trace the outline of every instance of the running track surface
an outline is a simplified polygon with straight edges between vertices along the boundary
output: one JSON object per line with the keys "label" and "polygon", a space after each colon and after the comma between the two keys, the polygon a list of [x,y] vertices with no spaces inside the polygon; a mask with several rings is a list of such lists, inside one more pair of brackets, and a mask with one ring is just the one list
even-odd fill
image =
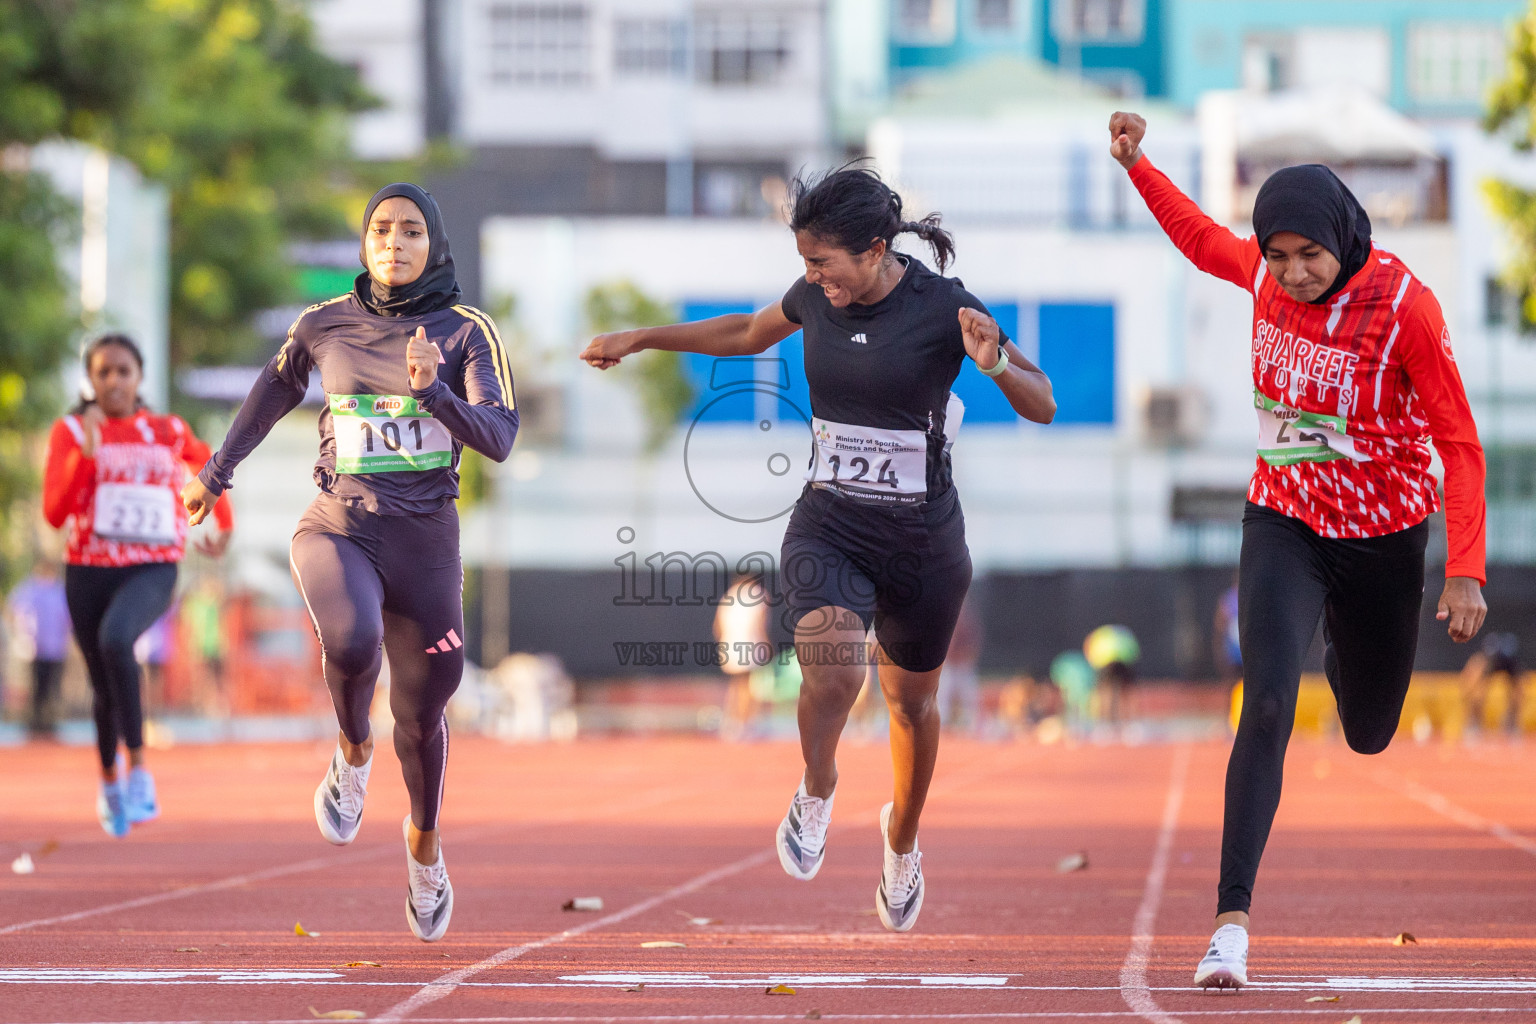
{"label": "running track surface", "polygon": [[[825,868],[811,884],[786,878],[771,851],[771,837],[800,772],[796,746],[647,738],[520,746],[460,738],[453,749],[443,836],[458,903],[449,936],[432,946],[412,939],[404,922],[403,791],[393,757],[381,743],[360,839],[348,849],[325,845],[313,825],[311,797],[330,750],[317,744],[176,748],[153,756],[165,815],[116,842],[94,824],[90,751],[39,745],[0,753],[0,1021],[17,1022],[313,1021],[312,1011],[360,1010],[368,1019],[428,1022],[862,1020],[967,1021],[1440,1021],[1536,1021],[1536,802],[1530,797],[1536,750],[1499,744],[1449,748],[1402,743],[1370,759],[1323,740],[1292,743],[1285,798],[1260,879],[1249,988],[1238,995],[1196,992],[1187,985],[1211,930],[1226,744],[1076,747],[946,741],[920,838],[929,893],[915,932],[883,932],[871,904],[880,868],[877,817],[891,777],[884,746],[848,743]],[[602,912],[562,913],[563,900],[600,895]],[[23,850],[36,859],[33,875],[3,870]],[[1086,869],[1059,873],[1058,860],[1085,850]]]}

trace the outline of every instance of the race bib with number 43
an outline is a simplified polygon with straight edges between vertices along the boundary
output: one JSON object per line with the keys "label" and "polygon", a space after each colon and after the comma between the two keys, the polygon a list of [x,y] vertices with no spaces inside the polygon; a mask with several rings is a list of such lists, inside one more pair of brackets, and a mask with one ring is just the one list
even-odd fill
{"label": "race bib with number 43", "polygon": [[1274,401],[1255,391],[1255,406],[1259,425],[1258,455],[1271,466],[1286,466],[1304,462],[1322,462],[1345,458],[1355,461],[1369,461],[1369,457],[1357,452],[1353,439],[1346,433],[1347,422],[1344,417],[1307,413]]}
{"label": "race bib with number 43", "polygon": [[384,395],[328,395],[336,446],[336,468],[338,473],[355,475],[383,472],[416,471],[450,466],[452,461],[452,439],[445,427],[408,396]]}

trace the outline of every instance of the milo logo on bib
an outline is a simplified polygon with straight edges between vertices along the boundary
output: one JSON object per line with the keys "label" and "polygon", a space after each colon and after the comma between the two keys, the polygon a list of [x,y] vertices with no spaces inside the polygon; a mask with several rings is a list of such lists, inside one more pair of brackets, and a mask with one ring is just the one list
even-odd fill
{"label": "milo logo on bib", "polygon": [[1358,452],[1353,439],[1346,433],[1347,421],[1345,417],[1306,412],[1270,399],[1255,390],[1255,405],[1259,426],[1258,455],[1271,466],[1285,466],[1305,462],[1323,462],[1338,459],[1369,462],[1369,457]]}
{"label": "milo logo on bib", "polygon": [[412,398],[398,395],[329,395],[328,399],[336,445],[336,468],[339,473],[352,475],[385,472],[416,471],[448,467],[452,464],[452,439],[447,430]]}

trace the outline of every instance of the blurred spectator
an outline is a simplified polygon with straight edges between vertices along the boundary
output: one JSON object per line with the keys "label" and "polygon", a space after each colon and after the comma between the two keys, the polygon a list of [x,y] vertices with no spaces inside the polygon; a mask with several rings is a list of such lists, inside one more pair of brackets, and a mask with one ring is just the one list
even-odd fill
{"label": "blurred spectator", "polygon": [[1096,680],[1094,671],[1082,653],[1075,651],[1065,651],[1052,660],[1049,670],[1049,676],[1060,695],[1067,726],[1074,733],[1082,733],[1093,722],[1093,700]]}
{"label": "blurred spectator", "polygon": [[181,618],[187,650],[198,667],[195,687],[198,702],[210,713],[227,715],[230,708],[225,682],[226,637],[223,620],[223,610],[226,596],[222,581],[214,575],[203,578],[182,600]]}
{"label": "blurred spectator", "polygon": [[163,713],[165,709],[165,665],[171,659],[174,648],[174,624],[176,620],[177,604],[174,598],[170,606],[134,643],[134,657],[144,671],[145,685],[144,705],[146,718],[157,711]]}
{"label": "blurred spectator", "polygon": [[773,699],[775,693],[774,674],[776,666],[768,636],[768,597],[763,578],[757,575],[740,575],[733,580],[717,607],[713,631],[722,656],[721,668],[728,682],[724,703],[721,732],[725,738],[733,739],[742,737],[759,709],[759,704]]}
{"label": "blurred spectator", "polygon": [[31,735],[38,738],[51,737],[57,727],[60,687],[71,630],[60,565],[52,560],[37,558],[29,577],[12,591],[6,606],[7,618],[15,653],[19,660],[31,663],[32,691],[28,727]]}
{"label": "blurred spectator", "polygon": [[982,625],[972,597],[969,593],[963,603],[941,672],[937,696],[941,720],[946,727],[974,731],[980,723],[979,663],[982,643]]}
{"label": "blurred spectator", "polygon": [[1213,630],[1213,656],[1221,681],[1230,686],[1242,678],[1242,660],[1240,643],[1237,582],[1235,575],[1232,584],[1219,598],[1215,612]]}
{"label": "blurred spectator", "polygon": [[1479,729],[1485,725],[1485,713],[1488,699],[1495,677],[1502,674],[1507,678],[1507,698],[1504,710],[1504,730],[1512,735],[1519,731],[1521,719],[1524,671],[1519,658],[1519,640],[1514,634],[1493,632],[1485,636],[1479,649],[1470,656],[1464,667],[1461,678],[1462,691],[1467,711],[1468,721],[1472,728]]}
{"label": "blurred spectator", "polygon": [[1108,706],[1102,710],[1108,721],[1114,724],[1121,723],[1128,688],[1135,679],[1134,667],[1139,658],[1139,645],[1134,635],[1128,628],[1118,625],[1104,625],[1092,631],[1084,641],[1083,651],[1086,661],[1096,674],[1096,683]]}

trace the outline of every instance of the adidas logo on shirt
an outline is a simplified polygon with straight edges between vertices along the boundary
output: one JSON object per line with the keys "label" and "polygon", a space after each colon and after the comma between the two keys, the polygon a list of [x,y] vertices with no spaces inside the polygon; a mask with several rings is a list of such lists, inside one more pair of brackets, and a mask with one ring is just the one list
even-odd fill
{"label": "adidas logo on shirt", "polygon": [[867,344],[868,340],[867,335],[863,333],[858,333],[851,336],[851,341],[861,344]]}

